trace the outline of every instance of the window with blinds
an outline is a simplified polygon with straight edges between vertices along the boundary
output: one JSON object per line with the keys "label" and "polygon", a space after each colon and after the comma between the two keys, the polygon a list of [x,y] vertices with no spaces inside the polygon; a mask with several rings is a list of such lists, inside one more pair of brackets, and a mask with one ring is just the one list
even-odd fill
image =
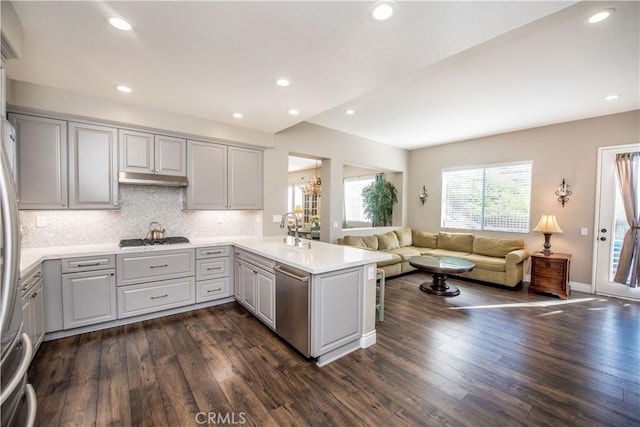
{"label": "window with blinds", "polygon": [[446,170],[442,172],[442,200],[441,223],[443,228],[449,228],[528,233],[530,220],[531,180],[532,162],[516,163],[466,169]]}

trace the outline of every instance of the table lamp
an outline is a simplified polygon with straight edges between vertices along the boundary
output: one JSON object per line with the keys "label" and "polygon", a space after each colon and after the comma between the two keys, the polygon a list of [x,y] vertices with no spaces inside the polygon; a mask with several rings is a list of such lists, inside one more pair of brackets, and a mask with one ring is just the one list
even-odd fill
{"label": "table lamp", "polygon": [[559,226],[556,220],[555,215],[547,214],[543,214],[539,222],[533,230],[534,231],[543,233],[545,237],[544,250],[541,252],[545,255],[552,255],[550,240],[552,234],[557,233],[563,233],[563,230]]}

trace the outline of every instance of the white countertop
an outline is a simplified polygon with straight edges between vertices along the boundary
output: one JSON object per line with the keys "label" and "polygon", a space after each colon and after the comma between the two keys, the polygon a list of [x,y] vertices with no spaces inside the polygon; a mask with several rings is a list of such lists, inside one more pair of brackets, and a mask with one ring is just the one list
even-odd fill
{"label": "white countertop", "polygon": [[[392,255],[374,251],[370,251],[347,246],[336,245],[313,240],[302,240],[304,247],[292,247],[293,237],[287,237],[288,244],[283,242],[284,236],[233,236],[227,237],[191,238],[189,244],[179,244],[148,246],[120,249],[117,242],[100,244],[32,248],[25,248],[21,250],[20,269],[21,277],[35,266],[44,260],[97,255],[127,253],[137,253],[151,251],[161,251],[209,246],[232,245],[255,253],[313,274],[318,274],[341,269],[373,263],[390,259]],[[311,242],[311,248],[306,247],[307,242]]]}

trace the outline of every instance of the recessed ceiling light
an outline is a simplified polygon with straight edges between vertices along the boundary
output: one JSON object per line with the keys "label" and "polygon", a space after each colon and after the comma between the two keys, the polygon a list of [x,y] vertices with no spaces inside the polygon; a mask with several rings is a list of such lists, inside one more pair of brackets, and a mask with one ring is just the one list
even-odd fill
{"label": "recessed ceiling light", "polygon": [[370,14],[372,18],[376,21],[380,22],[389,20],[394,14],[396,6],[395,2],[388,0],[382,0],[373,4],[373,5],[370,9]]}
{"label": "recessed ceiling light", "polygon": [[615,11],[614,9],[606,9],[599,11],[590,16],[587,21],[588,23],[593,24],[601,22],[610,17]]}
{"label": "recessed ceiling light", "polygon": [[609,101],[618,99],[621,96],[618,94],[612,94],[605,97],[605,100]]}
{"label": "recessed ceiling light", "polygon": [[239,119],[243,117],[243,114],[241,113],[235,112],[237,113],[233,113],[233,117]]}
{"label": "recessed ceiling light", "polygon": [[123,18],[115,16],[111,16],[113,17],[108,17],[108,23],[114,27],[120,30],[125,31],[129,31],[132,29],[132,25],[126,20]]}
{"label": "recessed ceiling light", "polygon": [[118,85],[117,87],[116,85],[116,89],[121,92],[126,93],[131,93],[132,91],[132,89],[130,87],[122,85]]}
{"label": "recessed ceiling light", "polygon": [[347,109],[346,111],[345,109],[345,114],[350,115],[351,115],[355,114],[355,110],[351,109]]}
{"label": "recessed ceiling light", "polygon": [[289,111],[288,109],[288,114],[291,115],[298,115],[299,113],[299,111],[295,109],[290,109]]}
{"label": "recessed ceiling light", "polygon": [[276,84],[279,86],[284,87],[286,87],[290,85],[290,81],[288,79],[282,78],[280,78],[276,80]]}

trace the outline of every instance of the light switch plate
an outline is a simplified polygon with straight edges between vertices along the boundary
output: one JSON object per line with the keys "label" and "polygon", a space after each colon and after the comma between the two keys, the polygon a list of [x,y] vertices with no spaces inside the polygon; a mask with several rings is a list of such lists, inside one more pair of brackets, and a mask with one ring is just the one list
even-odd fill
{"label": "light switch plate", "polygon": [[37,216],[36,217],[36,227],[40,228],[45,227],[48,225],[48,217],[39,215]]}
{"label": "light switch plate", "polygon": [[581,230],[581,235],[583,236],[587,236],[588,234],[588,228],[586,227],[582,227]]}
{"label": "light switch plate", "polygon": [[282,220],[282,215],[273,215],[272,220],[273,223],[280,223]]}
{"label": "light switch plate", "polygon": [[375,268],[373,267],[368,267],[367,276],[368,274],[368,280],[374,280],[375,278]]}

